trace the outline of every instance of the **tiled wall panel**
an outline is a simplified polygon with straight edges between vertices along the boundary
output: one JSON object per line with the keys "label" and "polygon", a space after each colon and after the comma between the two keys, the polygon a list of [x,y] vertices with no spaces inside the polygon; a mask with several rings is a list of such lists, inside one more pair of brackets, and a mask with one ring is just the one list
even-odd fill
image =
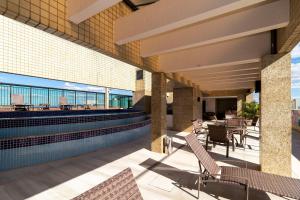
{"label": "tiled wall panel", "polygon": [[146,58],[145,59],[140,57],[140,42],[138,41],[129,43],[129,44],[119,46],[115,44],[113,40],[114,30],[113,26],[115,20],[132,12],[123,2],[122,2],[96,15],[77,25],[67,20],[66,7],[68,0],[0,0],[0,14],[5,15],[9,17],[59,36],[104,53],[144,69],[156,70],[158,63],[158,57]]}
{"label": "tiled wall panel", "polygon": [[136,67],[103,54],[58,37],[34,28],[0,15],[0,71],[46,78],[75,82],[108,87],[131,90],[135,91],[135,75]]}

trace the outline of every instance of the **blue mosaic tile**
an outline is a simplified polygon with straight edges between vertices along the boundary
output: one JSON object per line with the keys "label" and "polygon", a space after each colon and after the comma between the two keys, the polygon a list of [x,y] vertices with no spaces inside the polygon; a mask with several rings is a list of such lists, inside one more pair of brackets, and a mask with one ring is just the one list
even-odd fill
{"label": "blue mosaic tile", "polygon": [[20,127],[41,126],[49,125],[66,124],[85,123],[89,122],[100,121],[114,120],[123,119],[134,117],[137,117],[145,115],[143,112],[133,112],[129,113],[122,113],[106,115],[97,115],[78,115],[80,116],[73,115],[69,116],[41,117],[37,117],[31,118],[33,117],[21,118],[10,118],[0,119],[0,128],[11,128]]}
{"label": "blue mosaic tile", "polygon": [[137,112],[136,110],[132,109],[108,109],[106,110],[73,110],[65,111],[61,110],[57,111],[28,111],[30,112],[24,111],[4,112],[0,112],[0,118],[14,118],[29,117],[33,117],[52,116],[60,116],[75,115],[94,114],[105,114],[120,113]]}
{"label": "blue mosaic tile", "polygon": [[151,123],[151,119],[147,119],[147,120],[140,122],[127,125],[105,128],[75,132],[67,133],[63,133],[51,135],[35,136],[19,138],[4,139],[0,140],[0,150],[8,149],[25,147],[37,145],[47,144],[68,141],[73,140],[77,140],[92,137],[103,135],[130,130],[142,127],[147,125]]}

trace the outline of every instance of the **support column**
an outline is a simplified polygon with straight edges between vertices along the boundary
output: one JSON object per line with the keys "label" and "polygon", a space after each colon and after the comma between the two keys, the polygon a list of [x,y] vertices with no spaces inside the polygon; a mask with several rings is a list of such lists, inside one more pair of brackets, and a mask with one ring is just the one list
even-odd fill
{"label": "support column", "polygon": [[287,176],[291,176],[291,62],[290,54],[277,54],[275,55],[268,55],[262,58],[261,81],[261,94],[260,98],[261,110],[261,129],[260,152],[261,171]]}
{"label": "support column", "polygon": [[200,104],[201,106],[200,98],[198,102],[197,90],[196,88],[190,87],[186,87],[184,88],[174,88],[173,93],[174,91],[173,98],[173,126],[174,130],[181,131],[185,131],[190,132],[192,129],[192,124],[191,120],[196,119],[201,117],[200,114]]}
{"label": "support column", "polygon": [[166,133],[167,122],[166,119],[166,76],[164,73],[156,72],[152,74],[152,87],[151,108],[151,118],[152,122],[151,137],[151,150],[155,152],[162,153],[163,153],[163,138],[165,137]]}
{"label": "support column", "polygon": [[105,99],[104,97],[105,101],[104,103],[105,109],[109,109],[109,88],[105,88]]}
{"label": "support column", "polygon": [[151,93],[148,91],[146,91],[145,82],[144,71],[142,70],[138,70],[137,72],[137,76],[139,76],[136,81],[136,88],[133,97],[133,108],[136,110],[142,111],[148,113],[152,112],[151,111]]}
{"label": "support column", "polygon": [[247,101],[246,100],[246,96],[243,94],[241,94],[237,96],[237,116],[241,116],[242,115],[243,107],[243,102]]}

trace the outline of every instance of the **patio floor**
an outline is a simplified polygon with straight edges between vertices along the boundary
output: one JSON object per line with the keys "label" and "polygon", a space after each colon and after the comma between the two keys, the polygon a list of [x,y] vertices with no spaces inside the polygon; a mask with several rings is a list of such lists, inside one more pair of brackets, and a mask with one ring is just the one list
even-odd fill
{"label": "patio floor", "polygon": [[[168,134],[173,136],[173,142],[174,146],[173,153],[167,156],[149,151],[149,142],[150,138],[144,138],[122,145],[115,147],[103,149],[87,154],[69,159],[51,162],[45,164],[3,172],[0,173],[0,199],[10,200],[11,199],[40,199],[44,200],[51,199],[70,199],[80,194],[96,185],[125,168],[130,167],[133,172],[144,199],[154,200],[181,199],[188,199],[195,200],[197,193],[195,184],[197,177],[193,172],[197,172],[198,168],[197,161],[195,157],[185,145],[183,138],[187,133],[181,132],[180,133],[169,131]],[[237,148],[235,152],[230,151],[229,155],[231,160],[246,160],[249,168],[257,169],[259,160],[259,144],[257,132],[251,131],[250,137],[247,140],[247,149]],[[244,190],[241,186],[218,184],[209,184],[201,194],[201,199],[243,199],[244,195]],[[293,133],[293,176],[300,176],[295,173],[300,171],[300,133]],[[277,196],[263,192],[250,190],[250,199],[260,199],[264,200],[271,199],[284,199]],[[217,160],[225,160],[225,146],[218,145],[210,150],[210,154]],[[228,161],[219,162],[224,165],[236,164]]]}

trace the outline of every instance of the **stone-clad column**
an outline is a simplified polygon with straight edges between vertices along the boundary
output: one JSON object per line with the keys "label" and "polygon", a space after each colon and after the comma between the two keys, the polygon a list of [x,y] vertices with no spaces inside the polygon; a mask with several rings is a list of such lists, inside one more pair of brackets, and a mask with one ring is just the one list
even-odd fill
{"label": "stone-clad column", "polygon": [[261,74],[261,94],[260,98],[261,110],[261,128],[260,155],[261,171],[287,176],[291,176],[291,62],[290,54],[277,54],[275,55],[268,55],[264,57],[263,56]]}
{"label": "stone-clad column", "polygon": [[200,104],[201,106],[200,100],[200,98],[198,102],[198,95],[197,97],[198,92],[196,88],[190,87],[186,87],[182,88],[174,88],[173,92],[173,126],[174,130],[181,131],[185,131],[190,132],[192,129],[192,124],[191,120],[196,119],[201,117],[200,114]]}
{"label": "stone-clad column", "polygon": [[166,133],[166,127],[167,123],[166,118],[166,76],[164,73],[156,72],[152,74],[152,87],[151,108],[151,118],[152,122],[151,139],[151,150],[155,152],[163,153],[163,138],[165,137]]}
{"label": "stone-clad column", "polygon": [[246,96],[243,94],[241,94],[237,96],[237,116],[241,116],[242,115],[243,107],[243,102],[247,101],[246,100]]}

